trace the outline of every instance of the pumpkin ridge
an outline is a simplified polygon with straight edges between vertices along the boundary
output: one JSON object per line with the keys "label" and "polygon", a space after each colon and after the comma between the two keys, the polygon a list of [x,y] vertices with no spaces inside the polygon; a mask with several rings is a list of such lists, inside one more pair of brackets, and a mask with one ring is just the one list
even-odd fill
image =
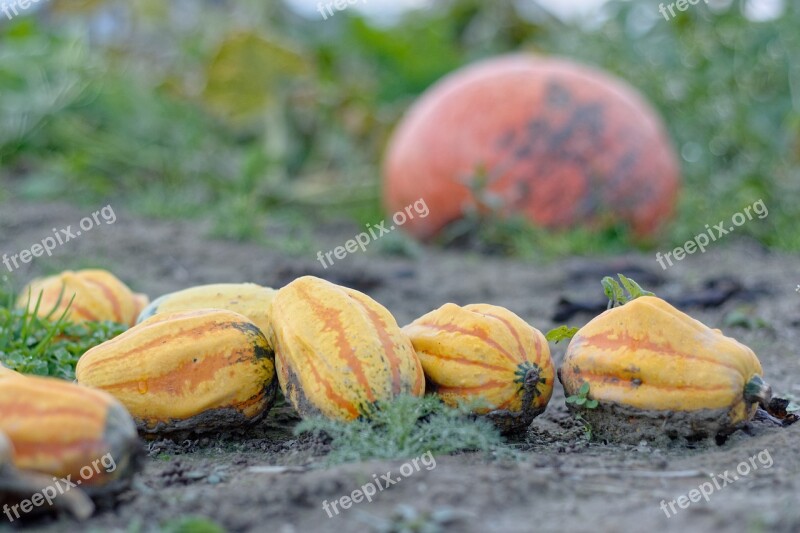
{"label": "pumpkin ridge", "polygon": [[519,348],[519,358],[520,362],[525,360],[525,356],[526,352],[523,345],[522,341],[515,327],[505,318],[499,315],[486,311],[478,311],[484,315],[493,318],[501,322],[509,331],[515,340]]}
{"label": "pumpkin ridge", "polygon": [[[364,370],[363,364],[355,354],[355,350],[349,343],[345,334],[346,329],[343,324],[340,318],[342,311],[331,307],[326,306],[320,301],[314,298],[304,286],[298,285],[296,290],[308,301],[311,312],[325,325],[325,327],[336,333],[337,340],[338,354],[341,358],[354,373],[357,380],[364,389],[370,402],[375,402],[376,400],[374,393]],[[345,293],[349,299],[351,297]]]}
{"label": "pumpkin ridge", "polygon": [[110,287],[96,280],[90,278],[86,278],[85,281],[99,288],[106,298],[107,301],[111,303],[113,313],[116,318],[118,323],[123,323],[127,324],[129,321],[123,320],[121,306],[120,302]]}
{"label": "pumpkin ridge", "polygon": [[418,325],[447,332],[460,334],[477,338],[484,342],[501,353],[512,362],[516,364],[518,361],[504,348],[489,336],[488,332],[475,328],[471,329],[463,328],[451,323],[443,324],[432,324],[421,322],[411,325]]}
{"label": "pumpkin ridge", "polygon": [[[392,392],[396,395],[402,391],[402,379],[400,373],[401,360],[395,350],[394,342],[385,327],[386,323],[380,315],[372,309],[358,296],[350,294],[351,298],[353,298],[364,311],[366,315],[372,324],[374,329],[377,334],[388,360],[392,376]],[[356,291],[346,291],[349,293]]]}
{"label": "pumpkin ridge", "polygon": [[718,359],[718,360],[699,357],[692,354],[683,353],[665,346],[661,344],[645,340],[641,340],[633,339],[626,331],[622,334],[615,332],[616,339],[611,339],[610,334],[605,332],[589,336],[583,335],[576,337],[578,343],[588,342],[602,349],[613,351],[625,345],[636,343],[637,348],[641,348],[670,357],[700,361],[724,367],[737,372],[742,371],[737,366]]}

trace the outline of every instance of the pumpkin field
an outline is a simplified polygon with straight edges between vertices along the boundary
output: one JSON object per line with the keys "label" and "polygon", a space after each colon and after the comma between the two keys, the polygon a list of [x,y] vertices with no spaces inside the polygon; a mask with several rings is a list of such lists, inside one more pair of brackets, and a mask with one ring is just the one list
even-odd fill
{"label": "pumpkin field", "polygon": [[795,343],[800,342],[800,207],[799,6],[779,0],[637,1],[258,1],[53,0],[0,7],[0,531],[181,532],[588,532],[667,531],[800,532],[800,364]]}

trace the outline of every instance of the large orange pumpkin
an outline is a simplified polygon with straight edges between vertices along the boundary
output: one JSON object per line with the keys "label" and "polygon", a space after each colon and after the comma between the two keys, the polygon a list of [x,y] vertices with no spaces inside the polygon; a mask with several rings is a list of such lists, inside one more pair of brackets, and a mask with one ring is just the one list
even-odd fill
{"label": "large orange pumpkin", "polygon": [[594,227],[625,222],[639,236],[653,235],[672,214],[680,183],[679,163],[660,118],[637,91],[624,82],[595,69],[561,59],[519,54],[495,58],[469,66],[448,76],[423,95],[402,120],[391,140],[385,162],[385,205],[393,214],[423,197],[430,209],[429,216],[410,219],[403,227],[416,236],[426,240],[463,215],[465,207],[474,202],[468,183],[481,173],[490,180],[486,190],[502,199],[504,213],[522,213],[537,225],[550,228],[565,228],[586,225]]}

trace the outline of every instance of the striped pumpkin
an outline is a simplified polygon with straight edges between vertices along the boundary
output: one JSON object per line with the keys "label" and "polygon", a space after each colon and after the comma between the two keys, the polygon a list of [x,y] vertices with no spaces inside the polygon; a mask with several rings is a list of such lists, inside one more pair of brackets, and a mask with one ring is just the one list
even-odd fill
{"label": "striped pumpkin", "polygon": [[133,420],[121,404],[107,393],[51,378],[16,376],[0,380],[0,431],[7,436],[13,447],[13,463],[16,468],[58,477],[72,476],[73,480],[81,480],[81,486],[88,490],[125,485],[136,466],[141,447]]}
{"label": "striped pumpkin", "polygon": [[147,434],[170,433],[194,433],[239,427],[262,419],[273,405],[277,386],[275,382],[274,356],[262,332],[246,317],[230,311],[210,309],[157,315],[134,327],[121,335],[86,352],[75,367],[78,383],[108,391],[125,405],[134,417],[140,430]]}
{"label": "striped pumpkin", "polygon": [[308,276],[297,279],[279,291],[272,303],[269,339],[275,350],[279,381],[285,395],[303,417],[320,414],[332,419],[347,420],[370,416],[375,402],[388,401],[401,394],[423,396],[425,385],[422,369],[410,341],[401,331],[392,315],[382,306],[364,294],[317,278]]}
{"label": "striped pumpkin", "polygon": [[[768,402],[770,391],[763,381],[761,364],[751,349],[683,313],[657,297],[645,296],[605,312],[591,321],[574,336],[568,348],[559,376],[568,397],[576,394],[586,382],[589,386],[589,398],[599,401],[600,408],[596,410],[583,409],[581,413],[592,425],[594,432],[601,436],[608,431],[610,438],[638,441],[646,427],[642,422],[651,421],[672,436],[708,436],[729,431],[755,414],[757,402]],[[623,414],[618,420],[621,428],[610,427],[606,413],[610,411]]]}
{"label": "striped pumpkin", "polygon": [[157,314],[170,313],[211,308],[228,310],[244,315],[256,324],[262,331],[266,331],[268,327],[268,308],[277,291],[273,289],[250,283],[240,284],[218,284],[199,286],[168,294],[156,299],[142,311],[136,322],[140,323]]}
{"label": "striped pumpkin", "polygon": [[410,337],[420,359],[431,390],[436,393],[449,405],[471,405],[476,414],[487,415],[502,431],[511,432],[526,428],[535,416],[543,412],[552,394],[555,372],[547,341],[541,333],[512,312],[504,308],[486,304],[475,304],[462,307],[450,303],[421,317],[402,330]]}
{"label": "striped pumpkin", "polygon": [[87,321],[110,321],[127,325],[135,325],[136,318],[149,301],[146,295],[133,293],[126,285],[112,274],[104,270],[82,270],[77,272],[65,271],[60,274],[34,280],[23,290],[17,302],[17,306],[23,308],[27,307],[33,312],[41,293],[41,300],[37,314],[41,317],[49,317],[54,320],[58,319],[69,306],[68,319],[75,323]]}

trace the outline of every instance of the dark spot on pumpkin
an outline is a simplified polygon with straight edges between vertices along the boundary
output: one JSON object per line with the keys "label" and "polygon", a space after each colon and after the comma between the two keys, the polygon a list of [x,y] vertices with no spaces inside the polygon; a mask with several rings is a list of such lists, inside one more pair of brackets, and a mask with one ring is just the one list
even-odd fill
{"label": "dark spot on pumpkin", "polygon": [[638,387],[642,384],[642,380],[638,378],[635,378],[631,380],[631,382],[634,387]]}

